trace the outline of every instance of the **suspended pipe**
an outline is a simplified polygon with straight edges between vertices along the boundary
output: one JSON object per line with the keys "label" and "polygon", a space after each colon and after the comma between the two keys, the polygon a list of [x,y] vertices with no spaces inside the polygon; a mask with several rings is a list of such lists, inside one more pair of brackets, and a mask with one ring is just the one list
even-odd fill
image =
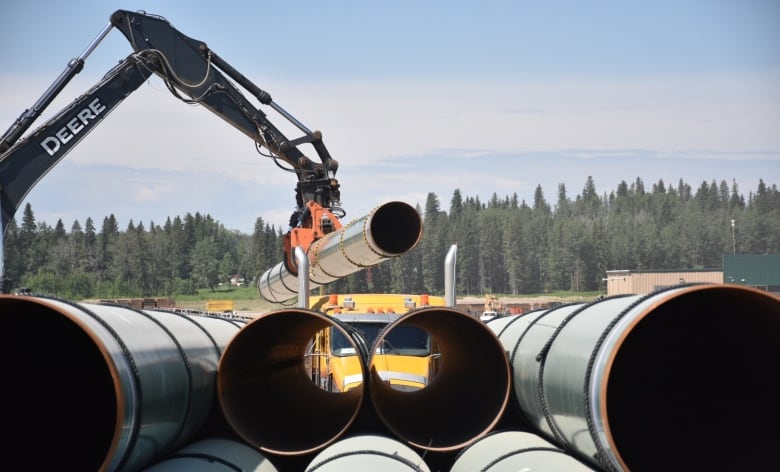
{"label": "suspended pipe", "polygon": [[488,434],[460,452],[448,472],[462,472],[541,471],[585,472],[594,470],[553,444],[535,434],[523,431],[502,431]]}
{"label": "suspended pipe", "polygon": [[263,454],[247,445],[237,441],[221,438],[211,438],[196,441],[182,448],[164,460],[144,469],[144,472],[230,472],[241,471],[264,472],[279,472],[278,468],[267,458]]}
{"label": "suspended pipe", "polygon": [[240,329],[240,324],[225,320],[191,317],[160,311],[141,311],[121,306],[76,303],[45,296],[0,295],[0,316],[7,337],[2,344],[7,382],[3,390],[2,403],[8,412],[4,420],[6,459],[18,464],[34,462],[38,469],[99,470],[137,470],[182,445],[200,431],[215,407],[216,373],[219,356],[230,337]]}
{"label": "suspended pipe", "polygon": [[395,439],[385,436],[368,434],[355,436],[339,440],[318,453],[306,468],[304,472],[328,472],[361,471],[430,472],[430,468],[419,454],[409,447]]}
{"label": "suspended pipe", "polygon": [[[246,325],[228,344],[219,363],[217,385],[219,401],[226,419],[232,428],[245,442],[265,452],[288,456],[308,454],[326,447],[344,434],[356,419],[363,403],[366,376],[367,348],[359,334],[349,325],[320,312],[301,308],[272,311],[260,316]],[[306,366],[306,353],[316,333],[331,327],[342,332],[359,356],[364,379],[361,385],[345,392],[336,393],[323,390],[314,383]]]}
{"label": "suspended pipe", "polygon": [[488,328],[499,329],[499,338],[511,356],[514,395],[523,413],[542,435],[603,470],[666,470],[670,467],[703,470],[758,470],[780,461],[776,446],[780,441],[780,407],[780,378],[777,374],[777,361],[780,357],[780,298],[745,286],[711,284],[680,286],[645,295],[608,298],[589,304],[575,304],[509,318],[515,329],[506,324],[487,323]]}
{"label": "suspended pipe", "polygon": [[[494,333],[478,320],[452,308],[444,307],[431,307],[411,311],[386,327],[376,339],[369,363],[370,377],[370,397],[377,415],[392,433],[413,446],[432,451],[451,451],[464,447],[490,431],[500,419],[508,402],[511,389],[511,372],[507,357],[502,345]],[[431,372],[429,384],[420,390],[410,391],[397,390],[383,381],[379,373],[383,369],[380,357],[374,355],[391,331],[402,326],[415,326],[426,331],[438,346],[440,357],[435,363],[437,371]]]}
{"label": "suspended pipe", "polygon": [[[393,201],[376,207],[367,215],[354,221],[314,242],[308,249],[310,289],[313,289],[389,259],[402,255],[416,246],[422,235],[422,220],[415,208],[403,202]],[[269,302],[282,303],[298,295],[297,273],[291,272],[282,262],[263,273],[259,279],[258,286],[261,296]]]}

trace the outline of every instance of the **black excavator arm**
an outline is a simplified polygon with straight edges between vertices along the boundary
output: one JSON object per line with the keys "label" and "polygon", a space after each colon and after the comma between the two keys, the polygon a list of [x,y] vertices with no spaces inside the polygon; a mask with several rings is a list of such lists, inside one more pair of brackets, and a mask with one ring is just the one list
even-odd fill
{"label": "black excavator arm", "polygon": [[[4,230],[21,202],[36,183],[131,93],[147,80],[152,73],[151,66],[156,59],[154,54],[140,53],[131,55],[106,74],[102,80],[47,122],[24,139],[19,141],[0,156],[0,204],[2,204],[2,226]],[[23,122],[20,118],[17,123]]]}
{"label": "black excavator arm", "polygon": [[[154,73],[162,78],[171,92],[186,103],[203,105],[254,141],[258,152],[273,159],[281,168],[297,175],[296,205],[290,219],[291,230],[285,237],[287,261],[293,264],[292,248],[300,246],[306,249],[313,241],[334,230],[341,228],[339,220],[345,213],[341,207],[339,185],[335,177],[339,165],[330,155],[322,140],[321,132],[310,130],[271,99],[271,95],[258,87],[221,58],[203,42],[184,35],[162,17],[119,9],[110,17],[110,22],[79,57],[71,60],[65,70],[31,109],[26,110],[0,138],[0,237],[4,233],[20,204],[34,185],[118,105]],[[134,52],[106,74],[102,80],[43,125],[22,139],[24,133],[73,77],[82,69],[85,59],[113,27],[119,29],[131,44]],[[290,140],[268,120],[267,115],[245,97],[238,86],[250,93],[262,105],[269,106],[300,130],[303,136]],[[308,158],[298,147],[309,143],[317,153],[319,163]],[[2,278],[2,245],[0,245],[0,278]]]}
{"label": "black excavator arm", "polygon": [[[297,209],[303,214],[307,203],[313,201],[331,211],[342,212],[340,205],[339,185],[335,179],[338,163],[330,155],[322,140],[321,132],[310,130],[271,99],[271,95],[253,83],[220,57],[203,42],[189,37],[176,30],[163,18],[142,13],[119,10],[111,16],[111,23],[125,35],[135,51],[156,51],[161,56],[160,67],[155,72],[162,77],[173,93],[181,92],[187,96],[186,101],[203,105],[235,127],[270,152],[273,157],[283,161],[298,174]],[[301,137],[290,140],[268,120],[266,114],[249,102],[225,75],[251,94],[262,104],[270,107],[283,116],[303,133]],[[302,153],[297,146],[309,143],[315,150],[320,162],[314,162]]]}

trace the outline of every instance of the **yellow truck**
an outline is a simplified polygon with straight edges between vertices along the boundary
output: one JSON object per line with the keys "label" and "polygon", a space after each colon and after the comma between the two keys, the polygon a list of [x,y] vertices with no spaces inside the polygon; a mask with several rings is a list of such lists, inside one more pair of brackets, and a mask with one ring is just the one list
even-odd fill
{"label": "yellow truck", "polygon": [[[435,340],[424,330],[415,326],[402,325],[382,334],[383,329],[413,309],[432,306],[445,306],[445,298],[427,295],[383,294],[332,295],[310,297],[310,307],[329,315],[357,335],[362,340],[371,359],[371,367],[375,368],[382,379],[397,390],[416,390],[424,388],[436,374],[439,368],[440,356]],[[315,337],[308,352],[312,381],[325,390],[338,392],[349,390],[363,383],[363,372],[361,365],[360,348],[356,349],[354,340],[347,337],[337,327],[330,327],[319,332]],[[384,340],[375,346],[381,332]]]}
{"label": "yellow truck", "polygon": [[206,311],[210,313],[233,313],[235,309],[235,305],[233,300],[217,300],[209,299],[206,304]]}

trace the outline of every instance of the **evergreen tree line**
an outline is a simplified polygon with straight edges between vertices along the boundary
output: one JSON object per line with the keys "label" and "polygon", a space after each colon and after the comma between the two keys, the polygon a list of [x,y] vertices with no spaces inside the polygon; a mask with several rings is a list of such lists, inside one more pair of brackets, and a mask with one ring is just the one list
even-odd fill
{"label": "evergreen tree line", "polygon": [[[564,185],[560,183],[554,205],[549,202],[539,185],[530,204],[514,195],[500,198],[494,193],[488,202],[453,191],[448,211],[442,210],[438,195],[429,192],[424,208],[417,207],[424,220],[423,236],[416,248],[402,256],[351,275],[326,286],[326,292],[351,292],[444,293],[444,257],[452,244],[457,244],[457,295],[506,294],[528,294],[562,290],[603,291],[606,270],[720,269],[724,254],[780,254],[780,193],[776,185],[768,186],[762,181],[745,198],[734,183],[702,182],[695,192],[683,181],[667,186],[660,180],[648,189],[639,177],[631,185],[623,181],[610,193],[598,194],[592,177],[588,177],[580,194],[570,198]],[[54,227],[36,220],[30,204],[25,205],[20,224],[11,219],[5,235],[5,272],[13,287],[28,287],[37,293],[50,293],[69,299],[169,296],[195,293],[198,288],[214,288],[236,276],[253,284],[259,275],[282,260],[283,231],[257,217],[251,236],[227,229],[210,216],[198,213],[167,219],[163,225],[130,222],[122,232],[113,214],[103,219],[99,231],[90,217],[82,225],[75,220],[68,232],[60,219]]]}

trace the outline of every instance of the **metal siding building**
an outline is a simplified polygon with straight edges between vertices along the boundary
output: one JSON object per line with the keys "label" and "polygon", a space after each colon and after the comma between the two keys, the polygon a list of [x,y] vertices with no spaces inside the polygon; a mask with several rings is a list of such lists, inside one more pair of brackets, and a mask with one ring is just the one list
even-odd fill
{"label": "metal siding building", "polygon": [[723,278],[725,283],[731,283],[749,285],[767,291],[776,293],[780,292],[780,255],[723,255]]}
{"label": "metal siding building", "polygon": [[723,270],[714,269],[692,270],[611,270],[606,272],[607,295],[641,294],[650,293],[656,290],[684,283],[724,283],[745,285],[750,286],[776,294],[780,293],[780,255],[723,255]]}
{"label": "metal siding building", "polygon": [[669,271],[659,270],[654,271],[646,270],[617,270],[607,271],[607,296],[631,294],[641,294],[650,293],[671,286],[689,283],[723,283],[723,272],[715,269],[706,269],[702,270]]}

